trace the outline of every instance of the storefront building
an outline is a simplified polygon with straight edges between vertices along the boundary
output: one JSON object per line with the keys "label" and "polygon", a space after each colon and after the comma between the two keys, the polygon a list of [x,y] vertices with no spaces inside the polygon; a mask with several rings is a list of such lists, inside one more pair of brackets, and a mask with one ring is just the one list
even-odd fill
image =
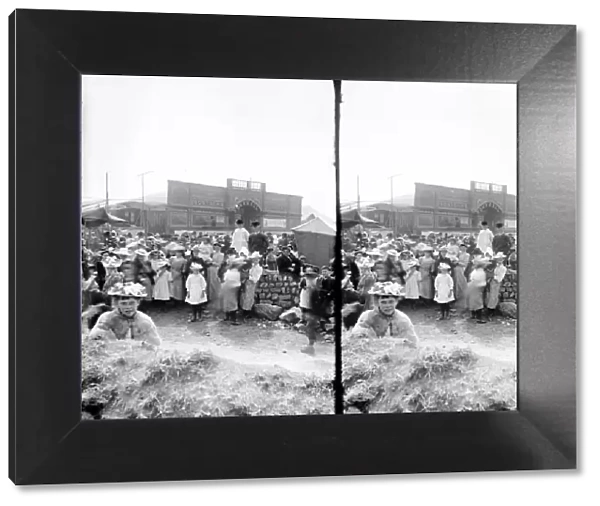
{"label": "storefront building", "polygon": [[168,234],[183,230],[198,230],[231,231],[235,226],[236,219],[242,219],[246,228],[250,227],[252,221],[259,221],[263,231],[280,232],[288,231],[301,224],[302,210],[302,196],[275,193],[266,191],[265,183],[232,179],[227,179],[227,187],[212,186],[178,181],[169,181],[166,211],[166,230]]}
{"label": "storefront building", "polygon": [[410,207],[393,206],[391,213],[389,204],[382,203],[371,206],[369,210],[363,213],[368,217],[377,221],[383,226],[399,233],[417,234],[428,231],[443,232],[470,232],[478,230],[482,221],[487,221],[491,229],[498,223],[503,223],[506,231],[510,233],[517,232],[517,200],[515,195],[508,194],[506,185],[501,185],[472,181],[469,189],[454,188],[420,183],[415,183],[414,205]]}

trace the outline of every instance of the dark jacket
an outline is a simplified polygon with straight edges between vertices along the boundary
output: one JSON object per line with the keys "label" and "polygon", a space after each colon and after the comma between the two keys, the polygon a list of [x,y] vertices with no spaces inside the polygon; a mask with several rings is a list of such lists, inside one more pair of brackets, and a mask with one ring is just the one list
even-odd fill
{"label": "dark jacket", "polygon": [[260,232],[256,232],[249,235],[248,244],[248,251],[251,253],[256,251],[263,255],[265,254],[269,245],[268,239],[266,235]]}
{"label": "dark jacket", "polygon": [[289,269],[294,267],[294,262],[292,258],[288,256],[282,255],[278,256],[277,261],[278,273],[286,273],[291,274],[293,271]]}
{"label": "dark jacket", "polygon": [[509,256],[512,245],[512,242],[510,238],[507,234],[502,233],[494,236],[492,243],[492,248],[495,253],[502,252],[504,255]]}

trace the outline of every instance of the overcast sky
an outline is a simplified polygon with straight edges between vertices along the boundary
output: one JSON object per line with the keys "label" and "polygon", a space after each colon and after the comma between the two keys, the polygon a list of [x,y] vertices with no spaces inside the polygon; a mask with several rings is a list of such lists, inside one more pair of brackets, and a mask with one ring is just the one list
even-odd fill
{"label": "overcast sky", "polygon": [[516,145],[517,141],[516,84],[463,84],[372,82],[343,82],[342,89],[340,197],[342,202],[357,201],[357,174],[360,179],[360,199],[365,203],[390,199],[390,175],[403,174],[394,179],[394,195],[414,194],[414,183],[418,182],[469,189],[471,180],[508,185],[508,192],[516,193]]}
{"label": "overcast sky", "polygon": [[334,121],[333,116],[333,83],[324,81],[187,78],[166,78],[85,76],[83,91],[84,102],[83,129],[83,197],[103,199],[105,192],[105,172],[109,172],[109,199],[141,199],[141,181],[136,175],[151,170],[155,172],[146,176],[145,193],[165,192],[168,179],[223,186],[228,178],[252,180],[266,183],[267,191],[304,196],[303,201],[329,217],[335,218],[335,175],[333,152]]}
{"label": "overcast sky", "polygon": [[[331,217],[335,216],[335,186],[333,162],[333,84],[325,81],[97,76],[85,76],[83,82],[83,199],[103,199],[105,195],[105,173],[109,172],[109,200],[140,199],[141,193],[140,172],[154,171],[145,178],[145,194],[165,192],[168,178],[225,187],[227,177],[265,182],[269,191],[302,195],[306,204]],[[356,176],[360,175],[361,200],[365,203],[390,199],[389,175],[403,173],[393,182],[396,195],[413,193],[414,181],[467,188],[471,180],[507,184],[511,192],[516,192],[516,85],[415,83],[344,82],[341,133],[341,177],[340,194],[342,202],[356,199]]]}

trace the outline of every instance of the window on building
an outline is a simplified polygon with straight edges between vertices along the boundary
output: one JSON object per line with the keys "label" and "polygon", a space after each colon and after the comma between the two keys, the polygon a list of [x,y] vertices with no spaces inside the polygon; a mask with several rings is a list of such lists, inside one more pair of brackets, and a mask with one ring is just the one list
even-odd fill
{"label": "window on building", "polygon": [[461,227],[469,227],[469,221],[470,223],[469,217],[460,217],[460,223]]}
{"label": "window on building", "polygon": [[492,185],[492,191],[498,193],[502,193],[503,191],[503,187],[500,185]]}
{"label": "window on building", "polygon": [[233,180],[232,182],[232,186],[236,188],[247,188],[247,183],[246,181],[238,180]]}
{"label": "window on building", "polygon": [[255,190],[260,191],[261,189],[261,183],[259,182],[250,182],[250,188],[251,190]]}
{"label": "window on building", "polygon": [[489,185],[486,183],[482,183],[476,182],[475,184],[475,188],[476,190],[489,191]]}

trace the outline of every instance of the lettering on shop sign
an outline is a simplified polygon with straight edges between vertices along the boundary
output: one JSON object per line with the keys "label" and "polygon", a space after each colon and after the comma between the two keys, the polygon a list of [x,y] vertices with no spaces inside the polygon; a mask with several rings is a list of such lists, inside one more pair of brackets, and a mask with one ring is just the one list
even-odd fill
{"label": "lettering on shop sign", "polygon": [[439,200],[438,203],[438,207],[442,208],[455,209],[467,209],[467,203],[459,201],[443,200]]}
{"label": "lettering on shop sign", "polygon": [[193,206],[204,207],[224,207],[224,205],[223,201],[213,200],[207,200],[200,198],[196,197],[192,197],[191,200],[191,205]]}

